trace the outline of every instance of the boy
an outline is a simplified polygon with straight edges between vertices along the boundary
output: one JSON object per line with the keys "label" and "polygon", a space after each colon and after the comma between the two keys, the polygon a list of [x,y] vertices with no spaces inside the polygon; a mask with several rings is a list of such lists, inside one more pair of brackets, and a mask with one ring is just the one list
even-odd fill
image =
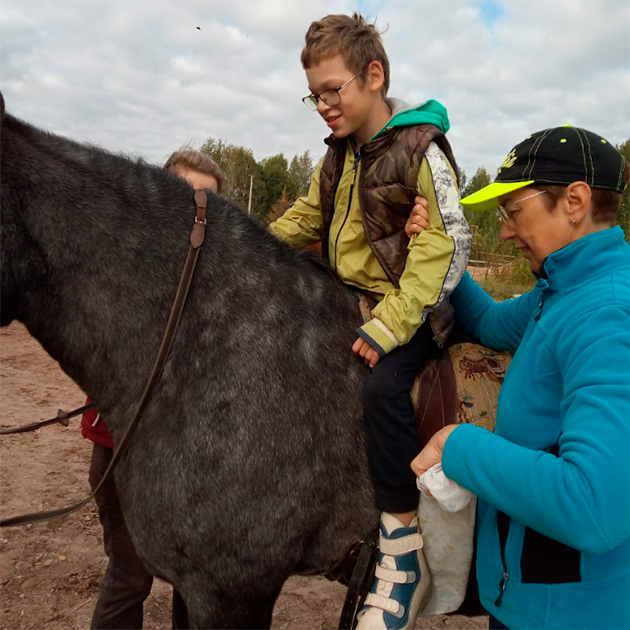
{"label": "boy", "polygon": [[[430,582],[416,516],[419,495],[410,465],[420,446],[409,392],[418,371],[435,346],[442,344],[450,329],[450,308],[446,299],[464,273],[469,256],[471,235],[459,204],[455,173],[456,165],[444,133],[450,128],[444,107],[432,100],[412,109],[400,101],[386,98],[389,82],[389,64],[378,30],[357,13],[352,16],[330,15],[310,25],[301,58],[311,93],[302,100],[322,117],[333,134],[326,141],[329,150],[317,168],[307,196],[297,200],[284,216],[269,226],[272,233],[299,248],[322,240],[322,252],[343,281],[379,302],[372,312],[373,319],[358,329],[353,351],[371,367],[365,390],[366,445],[374,487],[376,507],[382,512],[379,558],[375,581],[360,616],[358,630],[412,628]],[[417,193],[429,199],[430,228],[409,241],[403,230]]]}

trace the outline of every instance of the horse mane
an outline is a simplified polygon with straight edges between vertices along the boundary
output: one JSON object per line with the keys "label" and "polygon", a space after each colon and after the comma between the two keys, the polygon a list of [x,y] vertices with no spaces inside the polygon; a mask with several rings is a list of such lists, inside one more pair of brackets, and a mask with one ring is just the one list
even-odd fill
{"label": "horse mane", "polygon": [[[5,229],[4,247],[17,253],[3,284],[3,297],[18,295],[38,284],[48,283],[51,274],[64,276],[64,291],[93,291],[96,306],[82,305],[85,317],[103,317],[115,296],[125,294],[124,321],[132,321],[133,313],[149,300],[165,318],[182,268],[195,213],[192,186],[164,169],[128,156],[42,130],[5,113],[2,118],[0,146],[3,185],[2,206],[4,224],[24,225],[41,239],[38,246],[29,251],[29,256],[17,256],[24,243],[12,240],[12,231]],[[245,300],[273,302],[278,312],[309,309],[318,314],[342,312],[341,320],[352,320],[349,292],[324,261],[311,254],[294,250],[271,234],[265,226],[227,198],[209,193],[208,222],[193,287],[203,285],[202,294],[234,301],[242,308]],[[3,324],[15,317],[11,307],[15,300],[6,299],[3,308]],[[38,309],[32,309],[30,317],[39,321]],[[70,314],[54,311],[48,316],[61,317]],[[151,282],[140,282],[134,277],[140,274]],[[11,256],[9,250],[3,254],[3,260]],[[79,264],[82,268],[81,274],[74,272]],[[47,348],[54,357],[56,350]]]}
{"label": "horse mane", "polygon": [[[137,197],[138,190],[144,189],[153,194],[159,191],[161,197],[180,196],[182,190],[190,190],[189,185],[162,167],[151,164],[141,157],[133,157],[121,152],[114,152],[88,142],[80,142],[49,131],[43,130],[5,112],[2,118],[2,133],[17,135],[29,145],[29,151],[35,149],[48,165],[50,172],[69,171],[77,178],[89,178],[97,175],[100,181],[99,186],[111,186],[113,190],[129,198]],[[218,197],[212,196],[210,212],[228,213],[231,221],[253,238],[252,245],[278,243],[278,239],[270,235],[265,225],[257,219],[246,214],[242,208],[232,201],[224,197],[217,203]],[[280,246],[290,262],[304,262],[319,273],[324,272],[339,285],[343,284],[325,260],[309,251],[298,251],[280,242]],[[28,152],[24,152],[21,158],[28,160]]]}

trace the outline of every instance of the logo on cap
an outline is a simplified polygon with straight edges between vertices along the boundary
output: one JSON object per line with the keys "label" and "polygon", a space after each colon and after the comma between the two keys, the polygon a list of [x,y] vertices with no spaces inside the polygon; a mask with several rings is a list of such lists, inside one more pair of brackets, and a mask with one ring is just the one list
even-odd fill
{"label": "logo on cap", "polygon": [[499,169],[499,173],[503,168],[508,169],[512,167],[516,161],[517,158],[516,153],[516,149],[513,149],[507,156],[502,164]]}

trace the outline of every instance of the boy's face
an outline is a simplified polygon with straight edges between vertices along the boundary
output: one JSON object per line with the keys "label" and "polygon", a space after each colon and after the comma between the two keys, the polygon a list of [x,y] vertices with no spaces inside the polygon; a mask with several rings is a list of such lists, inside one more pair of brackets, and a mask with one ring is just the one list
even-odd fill
{"label": "boy's face", "polygon": [[[305,70],[309,88],[312,94],[317,96],[326,90],[334,89],[344,86],[338,93],[340,98],[339,103],[332,106],[328,105],[320,98],[318,101],[317,110],[335,137],[343,138],[353,134],[359,144],[363,144],[383,126],[378,126],[382,113],[383,102],[380,92],[382,82],[374,81],[370,69],[351,80],[356,75],[346,65],[341,55],[336,55]],[[373,126],[378,127],[372,131]]]}

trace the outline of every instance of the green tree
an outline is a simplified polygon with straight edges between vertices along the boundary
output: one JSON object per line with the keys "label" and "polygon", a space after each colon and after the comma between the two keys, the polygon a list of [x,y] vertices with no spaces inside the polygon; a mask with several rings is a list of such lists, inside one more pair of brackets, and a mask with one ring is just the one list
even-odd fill
{"label": "green tree", "polygon": [[289,199],[294,200],[299,197],[307,194],[315,168],[310,152],[307,150],[301,155],[295,155],[291,161],[289,168],[289,179],[287,193]]}
{"label": "green tree", "polygon": [[[251,150],[244,147],[228,144],[223,141],[209,138],[200,149],[216,162],[223,170],[225,177],[223,185],[222,194],[234,201],[244,209],[248,208],[250,188],[252,177],[257,178],[260,173],[260,169]],[[261,200],[258,196],[252,198],[252,214],[263,217]]]}
{"label": "green tree", "polygon": [[[480,238],[499,241],[500,225],[494,212],[472,210],[465,207],[464,211],[469,224],[473,227]],[[480,167],[462,189],[462,197],[468,196],[490,184],[491,180],[490,176],[484,167]]]}
{"label": "green tree", "polygon": [[260,183],[255,181],[255,186],[260,190],[260,203],[261,217],[266,216],[271,210],[275,202],[281,198],[284,190],[288,189],[289,181],[289,170],[287,161],[283,154],[280,154],[263,159],[259,164],[260,168]]}
{"label": "green tree", "polygon": [[[630,185],[626,185],[626,188],[622,196],[622,204],[617,216],[617,221],[624,231],[625,232],[626,240],[630,242]],[[630,137],[624,142],[616,146],[617,148],[625,158],[626,164],[630,164]]]}
{"label": "green tree", "polygon": [[488,185],[492,183],[490,176],[484,167],[479,167],[469,182],[465,177],[465,172],[464,175],[464,180],[461,186],[462,190],[462,197],[468,196]]}

